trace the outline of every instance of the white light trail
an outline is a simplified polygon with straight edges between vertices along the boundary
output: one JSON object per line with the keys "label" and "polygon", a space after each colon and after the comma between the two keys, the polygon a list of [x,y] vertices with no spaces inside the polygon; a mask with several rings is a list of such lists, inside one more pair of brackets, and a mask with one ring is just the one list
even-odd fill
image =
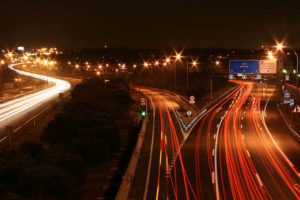
{"label": "white light trail", "polygon": [[[55,78],[44,76],[46,75],[41,75],[23,71],[18,69],[16,69],[13,67],[19,64],[12,64],[8,66],[8,68],[22,75],[23,75],[35,78],[42,80],[51,82],[55,84],[55,85],[51,87],[38,92],[27,95],[7,102],[2,104],[0,104],[0,122],[1,122],[15,115],[24,111],[26,111],[33,106],[34,106],[44,101],[46,101],[61,93],[65,92],[70,89],[71,86],[69,82]],[[24,63],[19,63],[22,64]]]}

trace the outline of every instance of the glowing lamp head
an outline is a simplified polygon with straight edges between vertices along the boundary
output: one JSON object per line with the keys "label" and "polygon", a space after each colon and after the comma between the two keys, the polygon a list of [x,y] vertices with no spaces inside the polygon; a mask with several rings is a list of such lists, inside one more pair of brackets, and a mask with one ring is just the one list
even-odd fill
{"label": "glowing lamp head", "polygon": [[276,48],[279,50],[282,50],[283,49],[283,45],[281,44],[277,44]]}
{"label": "glowing lamp head", "polygon": [[175,57],[176,59],[177,60],[181,60],[181,56],[182,57],[180,53],[178,55],[177,53]]}

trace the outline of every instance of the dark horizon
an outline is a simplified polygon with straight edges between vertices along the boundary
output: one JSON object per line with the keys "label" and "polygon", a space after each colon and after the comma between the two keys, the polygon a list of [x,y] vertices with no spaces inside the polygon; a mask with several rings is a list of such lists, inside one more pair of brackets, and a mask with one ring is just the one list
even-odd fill
{"label": "dark horizon", "polygon": [[65,0],[59,1],[44,1],[40,2],[20,0],[12,2],[6,0],[2,1],[2,10],[0,15],[3,20],[0,35],[0,45],[5,48],[11,48],[21,45],[28,47],[55,46],[62,48],[101,48],[105,46],[149,49],[188,48],[212,48],[216,47],[225,48],[258,48],[264,44],[270,45],[283,40],[294,47],[300,47],[300,41],[297,37],[300,33],[300,24],[296,22],[300,16],[296,6],[300,3],[281,4],[273,2],[231,3],[201,3],[193,1],[181,2],[136,1],[122,2],[117,0],[113,1],[97,1],[91,0],[87,1],[79,0],[69,1]]}

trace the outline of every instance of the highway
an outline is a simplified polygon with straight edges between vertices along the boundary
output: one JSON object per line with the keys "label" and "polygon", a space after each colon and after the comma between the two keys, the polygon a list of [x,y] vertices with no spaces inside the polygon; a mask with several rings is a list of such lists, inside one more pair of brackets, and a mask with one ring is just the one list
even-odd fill
{"label": "highway", "polygon": [[58,98],[58,94],[65,92],[70,89],[71,86],[69,82],[64,80],[59,79],[23,71],[15,68],[13,68],[19,64],[9,64],[9,69],[13,70],[18,73],[27,76],[47,81],[54,83],[54,86],[48,88],[25,96],[14,99],[4,103],[0,104],[0,136],[1,138],[5,136],[5,126],[12,126],[16,127],[40,111],[44,107]]}
{"label": "highway", "polygon": [[300,199],[300,172],[298,168],[300,164],[300,145],[287,130],[276,109],[276,86],[244,81],[235,81],[240,87],[224,98],[211,108],[207,112],[190,133],[184,133],[181,129],[173,110],[185,102],[175,102],[173,97],[158,91],[148,89],[143,91],[148,96],[149,120],[143,148],[141,150],[141,155],[136,174],[133,180],[129,199],[267,199]]}

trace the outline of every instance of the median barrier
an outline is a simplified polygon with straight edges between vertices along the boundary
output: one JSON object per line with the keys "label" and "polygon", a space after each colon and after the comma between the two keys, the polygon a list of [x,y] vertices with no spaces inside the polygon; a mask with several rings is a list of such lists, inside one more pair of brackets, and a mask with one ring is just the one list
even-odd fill
{"label": "median barrier", "polygon": [[139,158],[140,152],[141,149],[143,144],[145,132],[146,130],[146,119],[143,119],[141,130],[140,130],[138,139],[136,143],[135,147],[130,159],[129,163],[127,167],[120,186],[115,199],[118,200],[126,200],[128,197],[133,179],[136,169]]}

